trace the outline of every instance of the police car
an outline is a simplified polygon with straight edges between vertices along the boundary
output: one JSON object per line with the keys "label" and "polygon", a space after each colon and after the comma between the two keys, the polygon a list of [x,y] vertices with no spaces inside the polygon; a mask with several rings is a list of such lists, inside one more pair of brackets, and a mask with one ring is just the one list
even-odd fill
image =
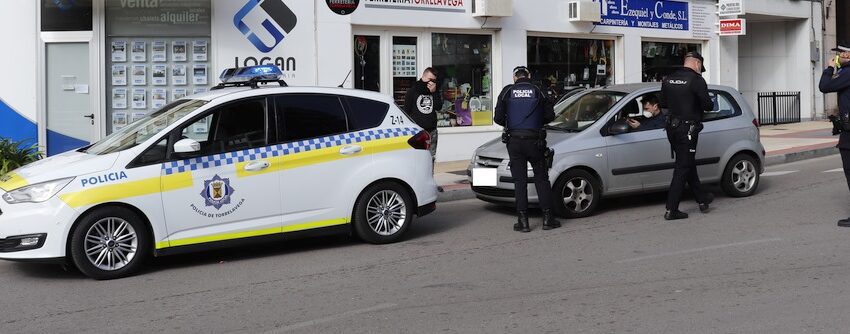
{"label": "police car", "polygon": [[433,178],[428,133],[413,123],[386,95],[338,88],[287,88],[275,66],[260,66],[225,70],[220,85],[210,92],[181,99],[87,147],[35,162],[0,178],[0,259],[27,261],[67,260],[93,279],[112,279],[134,274],[146,258],[265,240],[281,240],[288,236],[345,231],[373,244],[398,241],[416,218],[434,211],[438,190]]}

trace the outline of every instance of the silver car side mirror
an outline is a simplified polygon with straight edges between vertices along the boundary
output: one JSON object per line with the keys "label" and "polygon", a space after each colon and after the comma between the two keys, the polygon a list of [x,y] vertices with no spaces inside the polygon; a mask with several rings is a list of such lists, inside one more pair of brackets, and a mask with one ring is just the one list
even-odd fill
{"label": "silver car side mirror", "polygon": [[192,139],[185,138],[180,140],[174,144],[174,153],[182,153],[180,154],[188,153],[192,153],[200,151],[200,143]]}

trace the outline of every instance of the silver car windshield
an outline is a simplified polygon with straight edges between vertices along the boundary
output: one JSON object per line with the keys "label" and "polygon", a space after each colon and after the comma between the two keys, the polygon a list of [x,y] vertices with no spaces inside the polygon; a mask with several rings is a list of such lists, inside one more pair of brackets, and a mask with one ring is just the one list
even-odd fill
{"label": "silver car windshield", "polygon": [[123,151],[136,146],[156,135],[169,126],[207,103],[207,101],[197,100],[178,100],[115,132],[92,145],[82,152],[97,155],[103,155],[115,152]]}
{"label": "silver car windshield", "polygon": [[593,124],[602,117],[621,99],[627,95],[626,93],[615,91],[595,90],[574,96],[555,106],[555,112],[556,116],[555,120],[548,125],[547,128],[574,132],[580,132]]}

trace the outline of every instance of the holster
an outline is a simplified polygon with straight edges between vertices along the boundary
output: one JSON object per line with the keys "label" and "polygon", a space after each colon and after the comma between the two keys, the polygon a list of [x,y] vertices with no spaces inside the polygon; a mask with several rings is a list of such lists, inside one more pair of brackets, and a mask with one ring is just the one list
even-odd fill
{"label": "holster", "polygon": [[551,169],[553,165],[554,159],[554,152],[553,148],[545,147],[543,154],[547,168],[547,169]]}
{"label": "holster", "polygon": [[507,145],[510,140],[511,136],[509,132],[504,130],[501,136],[501,141]]}

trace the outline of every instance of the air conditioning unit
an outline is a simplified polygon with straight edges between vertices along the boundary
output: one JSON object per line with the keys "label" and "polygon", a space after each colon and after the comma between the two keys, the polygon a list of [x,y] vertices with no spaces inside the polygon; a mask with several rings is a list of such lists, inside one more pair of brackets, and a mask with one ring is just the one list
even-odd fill
{"label": "air conditioning unit", "polygon": [[568,1],[568,18],[570,22],[601,22],[601,2],[593,2],[586,0]]}
{"label": "air conditioning unit", "polygon": [[513,15],[513,0],[474,0],[472,13],[473,17],[507,17]]}

